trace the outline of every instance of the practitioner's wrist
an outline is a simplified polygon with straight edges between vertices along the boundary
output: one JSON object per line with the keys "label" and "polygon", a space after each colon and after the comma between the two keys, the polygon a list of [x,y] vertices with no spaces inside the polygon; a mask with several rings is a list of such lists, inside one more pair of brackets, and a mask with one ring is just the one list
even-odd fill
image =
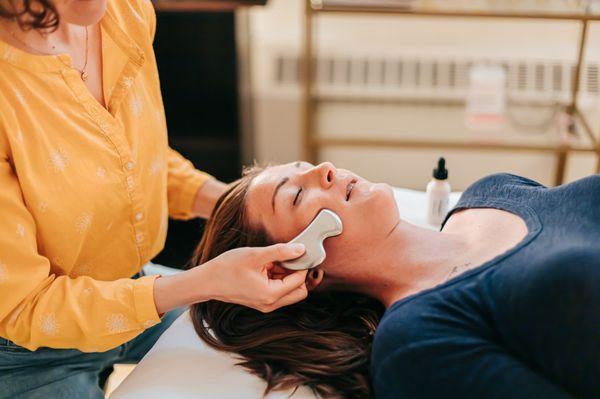
{"label": "practitioner's wrist", "polygon": [[214,286],[212,279],[212,274],[210,266],[211,260],[206,263],[195,267],[185,272],[191,274],[188,282],[189,286],[185,288],[189,292],[190,304],[207,301],[210,300],[215,299]]}
{"label": "practitioner's wrist", "polygon": [[154,287],[154,298],[157,311],[160,314],[167,312],[177,307],[186,306],[211,299],[211,295],[209,291],[210,286],[207,277],[208,272],[201,267],[197,267],[169,276],[160,277],[155,280]]}

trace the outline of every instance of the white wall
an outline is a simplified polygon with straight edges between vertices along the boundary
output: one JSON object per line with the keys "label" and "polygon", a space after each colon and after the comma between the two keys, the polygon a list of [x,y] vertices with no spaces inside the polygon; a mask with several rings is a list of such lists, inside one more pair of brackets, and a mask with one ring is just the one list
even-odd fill
{"label": "white wall", "polygon": [[[401,53],[414,55],[435,53],[441,56],[455,54],[536,60],[574,60],[580,26],[572,22],[560,22],[513,20],[478,20],[388,16],[372,16],[368,17],[321,15],[317,24],[319,53],[324,54],[342,51],[369,54]],[[299,53],[302,39],[303,0],[270,0],[268,6],[250,10],[250,37],[252,60],[250,65],[254,119],[254,157],[260,161],[288,162],[300,158],[300,93],[298,87],[291,87],[286,90],[273,90],[273,55],[279,53]],[[321,158],[351,169],[368,178],[406,187],[423,188],[429,178],[437,155],[447,156],[453,185],[462,189],[476,178],[495,171],[511,171],[551,184],[555,159],[550,155],[530,153],[485,152],[468,150],[407,150],[329,148],[321,152]],[[357,133],[357,126],[388,136],[398,133],[374,114],[356,119],[356,112],[339,110],[329,106],[319,114],[318,125],[327,128],[327,134]],[[568,177],[572,179],[592,173],[595,163],[593,156],[578,156],[569,162]],[[588,38],[587,60],[600,60],[600,24],[591,25]],[[416,117],[405,120],[406,131],[417,131],[431,121]],[[598,101],[584,103],[592,114],[598,111]],[[439,119],[443,129],[447,121]],[[599,123],[594,122],[594,128],[600,128]],[[600,116],[592,120],[600,121]]]}

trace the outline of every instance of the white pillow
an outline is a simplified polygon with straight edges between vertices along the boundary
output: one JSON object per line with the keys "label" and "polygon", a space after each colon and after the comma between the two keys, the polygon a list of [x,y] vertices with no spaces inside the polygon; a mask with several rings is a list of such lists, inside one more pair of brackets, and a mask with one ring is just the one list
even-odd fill
{"label": "white pillow", "polygon": [[[187,310],[169,327],[131,373],[111,395],[109,399],[142,399],[151,398],[174,399],[206,399],[211,398],[234,399],[258,399],[262,397],[266,385],[264,381],[235,365],[237,361],[233,355],[210,348],[197,336]],[[400,212],[400,217],[408,222],[421,226],[431,228],[426,221],[426,204],[425,193],[419,191],[395,188],[395,196]],[[300,387],[291,399],[317,398],[307,387]],[[270,399],[282,399],[290,397],[290,392],[273,392],[266,397]],[[452,193],[449,206],[454,206],[461,193]]]}
{"label": "white pillow", "polygon": [[[394,188],[394,194],[399,210],[400,218],[407,221],[412,224],[426,228],[439,230],[439,226],[433,226],[428,224],[427,219],[427,211],[426,194],[421,191],[399,188]],[[451,209],[455,206],[459,199],[461,194],[460,192],[455,192],[450,194],[449,203],[449,209]]]}
{"label": "white pillow", "polygon": [[[233,399],[261,399],[266,385],[264,381],[236,365],[237,361],[232,354],[217,351],[207,346],[196,334],[187,310],[166,330],[153,347],[111,395],[109,399],[146,399],[150,398],[173,399],[210,399],[214,398]],[[290,398],[297,399],[312,399],[316,397],[309,389],[302,387]],[[268,395],[269,399],[282,399],[290,397],[290,392],[275,392]]]}

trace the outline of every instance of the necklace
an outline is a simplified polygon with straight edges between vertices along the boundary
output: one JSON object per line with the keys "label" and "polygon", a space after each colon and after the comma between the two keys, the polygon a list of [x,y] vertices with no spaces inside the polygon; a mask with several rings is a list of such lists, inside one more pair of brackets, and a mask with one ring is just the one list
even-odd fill
{"label": "necklace", "polygon": [[[85,55],[83,68],[79,69],[73,66],[73,68],[77,70],[80,74],[82,81],[86,81],[88,77],[87,69],[88,59],[88,28],[86,25],[85,30]],[[3,27],[15,40],[24,46],[38,54],[52,56],[56,55],[56,54],[44,52],[33,47],[26,43],[22,40],[11,30],[7,28]]]}

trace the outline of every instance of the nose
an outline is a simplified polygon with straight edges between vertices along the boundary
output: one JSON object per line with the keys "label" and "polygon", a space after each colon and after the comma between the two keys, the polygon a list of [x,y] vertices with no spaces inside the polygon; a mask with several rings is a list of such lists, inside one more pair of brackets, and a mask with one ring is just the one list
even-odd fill
{"label": "nose", "polygon": [[318,179],[320,185],[325,189],[327,189],[333,186],[335,177],[337,173],[337,170],[334,165],[330,162],[324,162],[314,167],[313,172]]}

